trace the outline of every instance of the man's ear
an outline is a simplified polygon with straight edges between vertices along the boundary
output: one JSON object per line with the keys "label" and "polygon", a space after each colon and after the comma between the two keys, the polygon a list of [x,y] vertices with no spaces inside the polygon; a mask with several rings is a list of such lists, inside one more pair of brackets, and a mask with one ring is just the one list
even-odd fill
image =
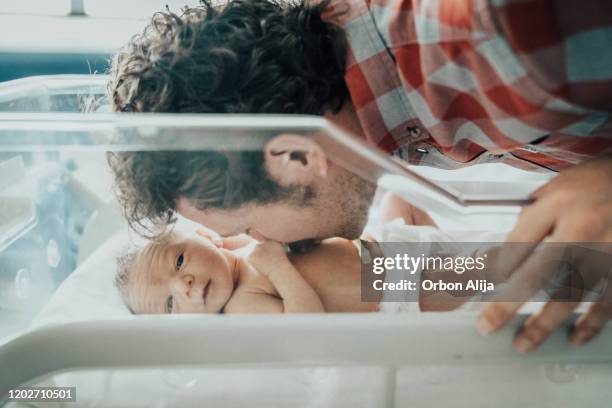
{"label": "man's ear", "polygon": [[293,184],[308,184],[318,177],[326,177],[328,169],[328,162],[325,154],[318,144],[308,137],[292,134],[282,134],[271,139],[264,148],[265,166],[272,179],[276,180],[280,185],[287,186]]}

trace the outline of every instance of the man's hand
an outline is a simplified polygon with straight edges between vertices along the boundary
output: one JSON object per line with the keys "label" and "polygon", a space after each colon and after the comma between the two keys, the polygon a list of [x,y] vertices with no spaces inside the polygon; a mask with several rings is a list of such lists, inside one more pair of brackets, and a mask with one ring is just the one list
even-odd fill
{"label": "man's hand", "polygon": [[[591,243],[598,242],[609,254],[612,247],[612,158],[601,158],[581,164],[562,172],[554,179],[533,193],[534,202],[523,210],[515,227],[508,238],[508,242],[535,243],[523,246],[518,251],[516,246],[506,251],[502,259],[510,272],[509,289],[499,297],[509,299],[508,293],[517,293],[517,288],[543,289],[549,282],[550,272],[541,268],[543,251],[531,251],[539,242],[566,243],[576,242]],[[593,265],[599,265],[590,259],[578,259],[576,265],[580,268],[581,278],[585,278],[585,289],[592,289],[597,285],[604,288],[598,301],[592,304],[586,313],[578,319],[569,339],[576,345],[584,344],[597,335],[612,316],[612,283],[608,275],[610,266],[596,271]],[[514,345],[519,351],[526,352],[536,349],[558,326],[562,324],[578,305],[579,301],[554,302],[550,301],[536,314],[530,317],[515,336]],[[477,329],[484,334],[490,334],[504,327],[514,316],[527,299],[515,302],[494,302],[486,307],[477,321]]]}

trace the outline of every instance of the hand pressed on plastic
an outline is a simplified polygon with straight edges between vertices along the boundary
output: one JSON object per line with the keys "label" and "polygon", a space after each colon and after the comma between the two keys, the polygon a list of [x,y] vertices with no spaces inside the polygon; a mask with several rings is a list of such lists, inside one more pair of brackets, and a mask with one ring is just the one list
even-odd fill
{"label": "hand pressed on plastic", "polygon": [[[612,316],[612,293],[609,268],[601,268],[609,258],[612,246],[612,158],[606,157],[587,162],[562,172],[554,179],[533,193],[534,202],[523,210],[515,227],[509,236],[508,242],[532,243],[532,245],[514,246],[509,244],[502,253],[503,267],[508,269],[509,285],[506,291],[499,296],[503,299],[512,299],[514,294],[528,294],[544,288],[549,284],[554,271],[541,265],[546,265],[543,258],[548,251],[533,250],[551,243],[598,243],[599,251],[578,251],[577,258],[573,260],[577,270],[567,279],[583,282],[583,291],[597,291],[599,296],[586,313],[580,316],[570,334],[570,340],[576,345],[584,344],[596,336]],[[529,318],[515,336],[514,345],[519,351],[526,352],[535,350],[564,322],[580,303],[581,297],[574,294],[564,302],[550,301],[536,314]],[[477,327],[482,334],[490,334],[504,327],[515,315],[527,299],[490,303],[481,314],[477,322]],[[603,259],[591,254],[599,254]]]}

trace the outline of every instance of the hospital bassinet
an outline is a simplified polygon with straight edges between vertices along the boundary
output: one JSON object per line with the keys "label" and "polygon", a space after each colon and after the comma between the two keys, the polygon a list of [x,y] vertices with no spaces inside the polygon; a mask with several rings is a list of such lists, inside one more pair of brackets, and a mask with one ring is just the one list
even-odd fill
{"label": "hospital bassinet", "polygon": [[[535,354],[521,357],[511,347],[511,333],[519,323],[488,340],[478,336],[473,327],[475,313],[429,314],[372,314],[289,316],[131,316],[111,286],[114,264],[111,255],[129,234],[112,195],[104,157],[106,150],[223,149],[260,149],[267,138],[281,132],[315,134],[331,159],[368,177],[395,174],[386,162],[380,162],[359,144],[346,143],[323,119],[314,117],[114,115],[104,106],[105,76],[60,76],[23,79],[0,85],[0,397],[7,406],[38,406],[5,401],[9,389],[22,385],[76,386],[77,406],[241,406],[354,407],[451,405],[455,407],[492,406],[603,406],[612,399],[611,330],[606,331],[588,347],[574,350],[560,331]],[[499,229],[511,225],[517,210],[497,208],[493,213]],[[483,221],[487,211],[473,213],[449,210],[451,227],[457,214]],[[514,183],[527,191],[540,181],[523,174],[523,183]],[[80,113],[92,105],[96,113]],[[372,168],[362,166],[366,155]],[[45,403],[41,406],[65,406],[60,403]]]}

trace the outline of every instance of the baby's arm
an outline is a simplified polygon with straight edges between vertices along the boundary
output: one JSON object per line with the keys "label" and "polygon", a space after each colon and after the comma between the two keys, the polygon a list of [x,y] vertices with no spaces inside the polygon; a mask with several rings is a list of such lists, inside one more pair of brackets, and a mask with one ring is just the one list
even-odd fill
{"label": "baby's arm", "polygon": [[277,242],[271,241],[267,241],[258,245],[253,251],[249,257],[249,262],[260,273],[268,277],[277,291],[282,301],[282,312],[287,313],[320,313],[325,311],[319,296],[307,282],[289,260],[283,245]]}

